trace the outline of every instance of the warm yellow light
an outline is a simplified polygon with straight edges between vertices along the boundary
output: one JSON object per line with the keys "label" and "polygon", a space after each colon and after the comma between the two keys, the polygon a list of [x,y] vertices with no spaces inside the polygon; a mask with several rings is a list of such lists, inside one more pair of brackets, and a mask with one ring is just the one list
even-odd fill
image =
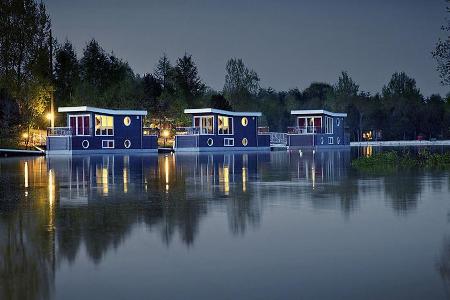
{"label": "warm yellow light", "polygon": [[162,134],[164,138],[167,138],[169,135],[169,131],[167,130],[163,130]]}
{"label": "warm yellow light", "polygon": [[25,140],[26,139],[28,138],[28,133],[23,133],[22,136]]}
{"label": "warm yellow light", "polygon": [[53,113],[47,113],[46,117],[49,121],[52,120],[53,115],[51,114]]}

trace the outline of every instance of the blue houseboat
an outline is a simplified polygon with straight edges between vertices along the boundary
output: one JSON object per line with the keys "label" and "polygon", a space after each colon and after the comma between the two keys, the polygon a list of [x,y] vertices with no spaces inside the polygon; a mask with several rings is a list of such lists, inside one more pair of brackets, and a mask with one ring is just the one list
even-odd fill
{"label": "blue houseboat", "polygon": [[323,110],[293,110],[290,114],[295,116],[295,127],[288,127],[287,140],[287,145],[288,149],[304,148],[307,149],[350,147],[349,139],[344,130],[344,122],[347,115],[346,113],[336,113]]}
{"label": "blue houseboat", "polygon": [[141,153],[157,152],[157,135],[152,134],[151,130],[143,127],[143,118],[147,115],[147,111],[135,110],[115,110],[98,108],[85,106],[79,107],[62,107],[58,108],[58,112],[67,114],[67,127],[56,127],[48,128],[47,133],[47,154],[81,154],[104,153]]}
{"label": "blue houseboat", "polygon": [[258,118],[262,114],[259,112],[234,112],[209,108],[201,109],[185,109],[184,113],[192,115],[192,127],[179,128],[175,137],[174,150],[179,152],[184,151],[224,151],[235,150],[243,151],[270,150],[270,134],[258,134]]}

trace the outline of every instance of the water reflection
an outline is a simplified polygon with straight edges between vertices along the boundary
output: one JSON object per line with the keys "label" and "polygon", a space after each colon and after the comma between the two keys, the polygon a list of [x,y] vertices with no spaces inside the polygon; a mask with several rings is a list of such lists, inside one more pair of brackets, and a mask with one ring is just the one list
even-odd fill
{"label": "water reflection", "polygon": [[[0,160],[0,299],[32,299],[51,298],[54,292],[56,271],[64,264],[73,265],[85,254],[90,263],[100,266],[107,255],[127,244],[140,228],[146,229],[149,235],[156,234],[160,242],[167,248],[182,246],[193,251],[201,233],[206,230],[204,225],[214,219],[217,227],[223,217],[229,236],[247,237],[250,232],[265,232],[263,219],[267,214],[271,218],[278,207],[288,207],[287,212],[315,220],[325,212],[335,216],[342,215],[345,222],[361,213],[362,208],[380,202],[394,218],[400,215],[404,217],[419,209],[422,197],[430,192],[441,193],[448,191],[448,175],[413,173],[382,176],[363,176],[349,169],[351,156],[349,151],[293,152],[180,154],[136,156],[83,156]],[[438,272],[445,273],[447,263],[444,259]],[[324,225],[317,221],[319,227]]]}

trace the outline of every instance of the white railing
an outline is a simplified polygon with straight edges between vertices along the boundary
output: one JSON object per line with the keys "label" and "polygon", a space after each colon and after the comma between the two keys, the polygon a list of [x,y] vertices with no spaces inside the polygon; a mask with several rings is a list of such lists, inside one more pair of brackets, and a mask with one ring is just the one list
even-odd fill
{"label": "white railing", "polygon": [[48,128],[47,129],[47,136],[71,136],[72,134],[72,128],[68,127],[50,127]]}
{"label": "white railing", "polygon": [[270,144],[273,145],[286,145],[287,143],[287,135],[286,133],[272,132],[267,133],[270,134]]}

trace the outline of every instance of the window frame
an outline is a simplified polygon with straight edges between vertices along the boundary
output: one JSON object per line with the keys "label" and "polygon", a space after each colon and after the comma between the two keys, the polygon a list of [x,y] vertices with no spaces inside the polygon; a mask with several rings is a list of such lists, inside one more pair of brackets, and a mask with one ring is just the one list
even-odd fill
{"label": "window frame", "polygon": [[[113,140],[102,140],[102,149],[115,149],[115,141]],[[105,147],[104,144],[106,142],[108,143],[112,142],[112,147],[109,146],[109,145]]]}
{"label": "window frame", "polygon": [[[233,147],[234,145],[234,138],[224,138],[223,144],[224,142],[224,147]],[[230,144],[229,142],[231,141],[232,143]],[[228,144],[226,142],[227,140]]]}
{"label": "window frame", "polygon": [[[111,131],[112,129],[112,134],[101,134],[101,129],[100,130],[100,134],[97,134],[97,131],[96,124],[94,124],[94,132],[95,136],[114,136],[114,116],[107,115],[101,114],[95,114],[94,117],[95,122],[97,116],[104,117],[111,117],[112,119],[112,124]],[[100,124],[99,128],[104,128],[101,125]],[[105,127],[107,131],[110,127]]]}
{"label": "window frame", "polygon": [[[75,118],[75,127],[73,132],[72,130],[72,135],[75,136],[90,136],[91,134],[89,133],[91,125],[91,115],[89,114],[72,114],[68,115],[68,127],[72,129],[71,124],[71,118]],[[88,125],[87,129],[88,133],[86,134],[78,134],[78,118],[80,117],[85,118],[83,117],[88,117]],[[85,128],[83,125],[83,133]]]}
{"label": "window frame", "polygon": [[332,137],[328,137],[328,144],[330,145],[334,145],[334,137],[330,136]]}
{"label": "window frame", "polygon": [[[199,135],[215,135],[215,119],[214,115],[203,115],[199,116],[194,116],[193,121],[193,127],[195,128],[199,128]],[[212,133],[202,133],[203,125],[202,119],[204,118],[212,118]],[[196,127],[195,124],[195,119],[200,119],[199,123],[199,127]]]}
{"label": "window frame", "polygon": [[[218,115],[218,135],[234,135],[234,118],[231,116],[222,115]],[[231,133],[220,133],[221,127],[220,129],[219,120],[222,118],[227,118],[229,119],[228,122],[231,118],[231,126],[228,126],[228,132],[229,132],[231,128]]]}
{"label": "window frame", "polygon": [[333,117],[325,116],[325,134],[333,134],[334,132],[334,119]]}

